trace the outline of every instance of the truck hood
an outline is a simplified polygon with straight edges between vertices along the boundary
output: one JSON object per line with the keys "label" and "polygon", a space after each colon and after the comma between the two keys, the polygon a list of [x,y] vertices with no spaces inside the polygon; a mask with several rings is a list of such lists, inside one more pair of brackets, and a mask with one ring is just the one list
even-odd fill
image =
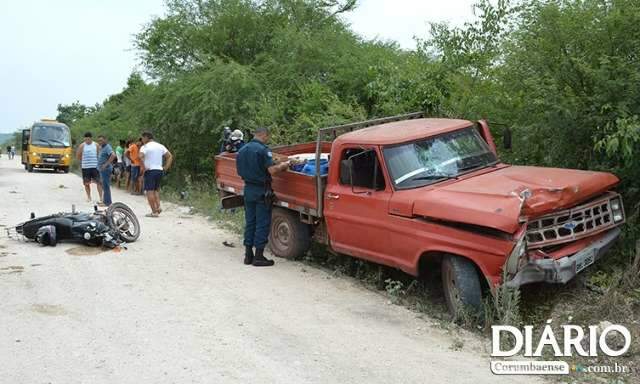
{"label": "truck hood", "polygon": [[413,202],[412,215],[453,222],[470,224],[497,229],[504,232],[513,233],[519,229],[521,216],[536,217],[558,210],[574,206],[606,191],[618,184],[619,178],[609,173],[552,168],[517,166],[508,166],[491,172],[479,174],[453,181],[429,191],[411,190],[418,193]]}

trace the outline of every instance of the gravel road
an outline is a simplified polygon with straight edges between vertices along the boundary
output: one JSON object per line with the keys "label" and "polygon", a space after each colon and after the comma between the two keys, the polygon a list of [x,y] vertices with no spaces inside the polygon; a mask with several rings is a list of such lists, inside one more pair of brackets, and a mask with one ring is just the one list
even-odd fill
{"label": "gravel road", "polygon": [[[240,245],[241,240],[202,217],[186,215],[176,206],[166,205],[162,218],[145,218],[148,209],[142,197],[132,197],[116,189],[113,200],[128,203],[140,217],[143,232],[140,240],[121,252],[88,249],[72,243],[51,248],[0,237],[0,383],[30,383],[299,383],[523,383],[535,380],[528,377],[499,377],[491,374],[485,343],[468,333],[455,336],[429,319],[389,302],[384,296],[366,289],[351,279],[339,278],[297,262],[277,260],[274,268],[261,269],[242,265],[242,249],[222,246],[224,239]],[[26,173],[18,161],[0,159],[0,229],[25,220],[31,211],[39,215],[69,210],[74,203],[80,211],[92,209],[90,203],[85,203],[80,178],[74,174]],[[451,347],[458,338],[465,344],[461,351]]]}

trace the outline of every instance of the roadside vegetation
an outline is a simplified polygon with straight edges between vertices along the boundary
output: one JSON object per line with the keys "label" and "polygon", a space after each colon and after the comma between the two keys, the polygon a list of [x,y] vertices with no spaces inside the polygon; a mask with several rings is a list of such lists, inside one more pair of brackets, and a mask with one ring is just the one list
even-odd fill
{"label": "roadside vegetation", "polygon": [[[459,28],[437,23],[423,33],[414,51],[403,50],[393,41],[366,41],[352,32],[341,16],[358,5],[356,1],[334,0],[168,0],[166,15],[149,21],[134,39],[144,71],[131,74],[123,91],[94,106],[60,105],[58,119],[70,125],[77,141],[86,130],[108,133],[112,140],[135,136],[148,128],[177,155],[165,194],[203,212],[234,230],[241,226],[241,213],[229,214],[219,211],[213,184],[213,158],[219,146],[224,125],[248,131],[262,124],[272,127],[276,145],[311,140],[317,127],[420,110],[431,116],[488,119],[498,139],[510,128],[514,149],[500,153],[503,160],[510,163],[609,171],[619,175],[628,219],[622,239],[608,257],[565,286],[530,286],[520,292],[503,291],[487,302],[483,330],[493,323],[542,325],[549,318],[586,325],[607,321],[625,324],[640,338],[640,252],[635,248],[639,233],[640,169],[637,160],[640,148],[640,2],[634,0],[479,0],[475,20]],[[391,300],[437,316],[445,312],[438,290],[440,276],[434,275],[433,282],[416,280],[395,271],[314,249],[305,261],[355,277],[387,293]],[[638,369],[640,354],[637,342],[625,358]],[[461,317],[460,322],[476,330],[479,324]]]}

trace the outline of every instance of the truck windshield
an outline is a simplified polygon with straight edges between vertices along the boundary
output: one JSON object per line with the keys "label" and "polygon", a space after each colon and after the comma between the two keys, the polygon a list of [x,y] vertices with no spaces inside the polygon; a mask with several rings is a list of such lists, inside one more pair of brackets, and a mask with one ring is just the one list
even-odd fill
{"label": "truck windshield", "polygon": [[456,177],[463,173],[491,165],[497,163],[497,158],[475,128],[470,127],[412,143],[385,148],[384,155],[390,175],[396,188],[402,189],[415,188]]}
{"label": "truck windshield", "polygon": [[31,138],[31,145],[53,147],[70,147],[70,133],[68,127],[61,125],[35,125],[32,127]]}

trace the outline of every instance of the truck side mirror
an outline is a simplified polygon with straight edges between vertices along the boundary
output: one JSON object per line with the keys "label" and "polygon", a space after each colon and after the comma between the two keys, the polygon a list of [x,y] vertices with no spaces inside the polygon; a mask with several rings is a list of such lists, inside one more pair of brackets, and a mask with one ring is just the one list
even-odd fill
{"label": "truck side mirror", "polygon": [[512,132],[510,128],[506,127],[504,130],[503,135],[503,148],[506,150],[511,150],[512,148]]}
{"label": "truck side mirror", "polygon": [[30,135],[30,131],[28,130],[23,130],[22,135],[22,149],[23,151],[27,151],[28,150]]}

